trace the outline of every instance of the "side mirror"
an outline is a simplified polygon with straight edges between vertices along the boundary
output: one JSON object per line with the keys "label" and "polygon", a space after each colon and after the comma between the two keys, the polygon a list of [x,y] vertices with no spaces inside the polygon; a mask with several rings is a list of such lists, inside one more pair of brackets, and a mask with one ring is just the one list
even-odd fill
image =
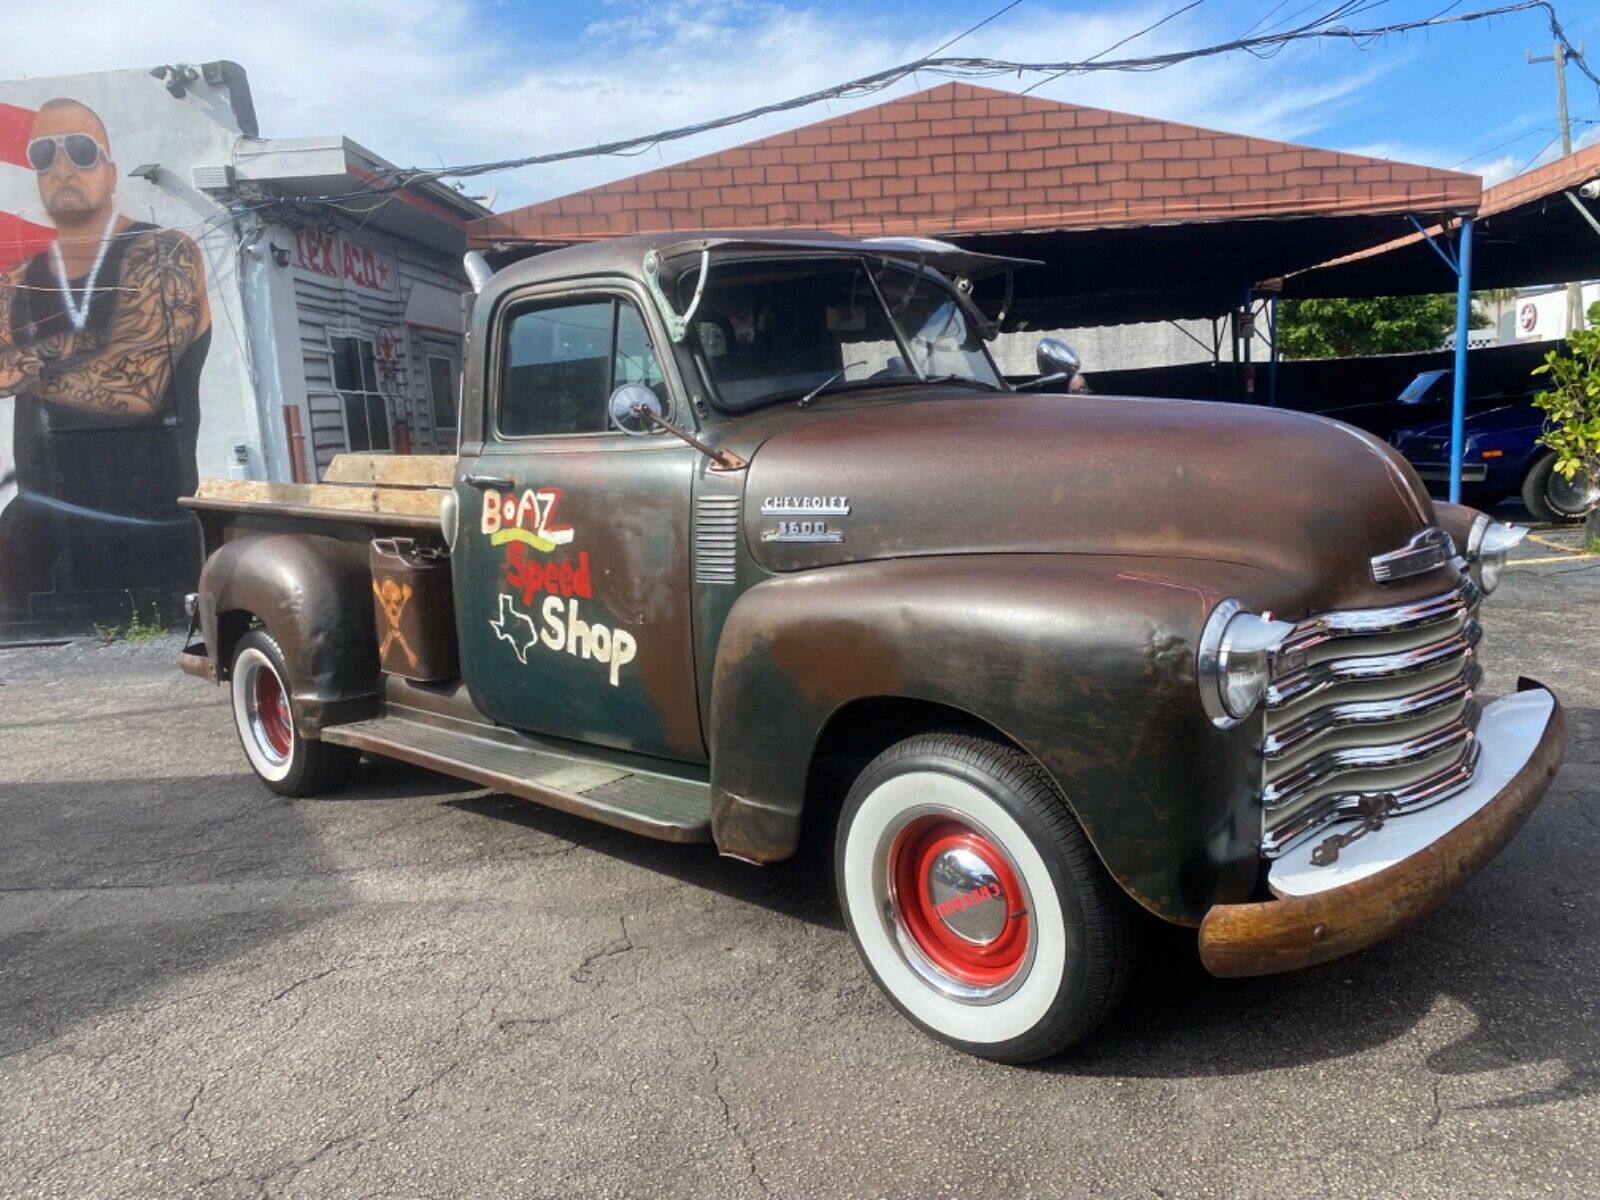
{"label": "side mirror", "polygon": [[1081,361],[1075,351],[1061,339],[1046,337],[1037,342],[1036,354],[1039,376],[1016,386],[1016,391],[1052,391],[1057,388],[1068,390],[1072,382],[1078,375],[1081,365]]}
{"label": "side mirror", "polygon": [[608,404],[609,420],[615,427],[630,435],[642,435],[651,431],[652,425],[641,416],[638,410],[648,411],[658,417],[664,417],[664,406],[659,397],[648,387],[639,383],[625,383],[618,386],[610,396]]}
{"label": "side mirror", "polygon": [[1036,361],[1041,376],[1062,375],[1070,377],[1079,373],[1081,369],[1081,360],[1076,352],[1063,340],[1047,336],[1039,341],[1036,348]]}

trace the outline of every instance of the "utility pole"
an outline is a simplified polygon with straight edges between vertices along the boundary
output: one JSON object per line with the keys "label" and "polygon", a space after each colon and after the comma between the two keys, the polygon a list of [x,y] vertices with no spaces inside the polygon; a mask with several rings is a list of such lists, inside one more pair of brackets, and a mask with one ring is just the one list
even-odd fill
{"label": "utility pole", "polygon": [[[1535,56],[1531,49],[1526,52],[1528,65],[1550,62],[1554,64],[1557,90],[1560,133],[1563,156],[1573,153],[1565,77],[1565,64],[1568,54],[1564,44],[1556,42],[1551,55]],[[1582,282],[1573,281],[1567,284],[1567,325],[1569,332],[1584,328],[1584,315],[1582,305]],[[1580,44],[1577,50],[1578,55],[1584,54],[1584,45]]]}

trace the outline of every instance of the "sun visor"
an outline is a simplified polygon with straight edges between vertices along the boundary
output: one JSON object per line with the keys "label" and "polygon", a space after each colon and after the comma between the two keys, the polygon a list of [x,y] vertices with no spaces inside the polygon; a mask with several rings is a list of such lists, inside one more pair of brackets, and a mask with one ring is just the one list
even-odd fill
{"label": "sun visor", "polygon": [[657,252],[663,261],[692,257],[696,259],[704,252],[791,255],[879,256],[909,263],[931,266],[947,275],[975,281],[1013,269],[1044,265],[1039,260],[984,254],[936,239],[912,237],[838,238],[824,236],[796,237],[775,235],[766,237],[711,236],[691,239],[662,247]]}

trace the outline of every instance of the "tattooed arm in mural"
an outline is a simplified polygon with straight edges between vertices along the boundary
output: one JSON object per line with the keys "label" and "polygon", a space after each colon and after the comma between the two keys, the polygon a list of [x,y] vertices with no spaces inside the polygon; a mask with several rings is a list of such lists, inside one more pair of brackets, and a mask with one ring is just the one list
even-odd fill
{"label": "tattooed arm in mural", "polygon": [[103,347],[81,351],[75,343],[57,357],[47,355],[39,370],[40,385],[36,393],[50,402],[108,414],[144,416],[158,412],[165,402],[175,365],[189,346],[209,328],[210,317],[200,252],[194,241],[180,231],[160,230],[140,235],[129,247],[123,261],[114,320]]}
{"label": "tattooed arm in mural", "polygon": [[38,347],[20,348],[14,344],[11,335],[13,306],[24,269],[24,264],[19,264],[0,275],[0,395],[37,390],[45,354]]}

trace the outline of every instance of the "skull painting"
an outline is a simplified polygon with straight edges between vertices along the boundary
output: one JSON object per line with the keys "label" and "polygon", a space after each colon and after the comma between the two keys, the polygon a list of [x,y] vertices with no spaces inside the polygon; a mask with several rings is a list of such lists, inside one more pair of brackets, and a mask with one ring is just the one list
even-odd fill
{"label": "skull painting", "polygon": [[399,628],[404,611],[414,592],[411,583],[400,584],[388,576],[381,581],[373,580],[373,590],[386,617],[389,626],[380,643],[380,657],[387,656],[391,644],[397,642],[414,669],[418,663],[418,657]]}

